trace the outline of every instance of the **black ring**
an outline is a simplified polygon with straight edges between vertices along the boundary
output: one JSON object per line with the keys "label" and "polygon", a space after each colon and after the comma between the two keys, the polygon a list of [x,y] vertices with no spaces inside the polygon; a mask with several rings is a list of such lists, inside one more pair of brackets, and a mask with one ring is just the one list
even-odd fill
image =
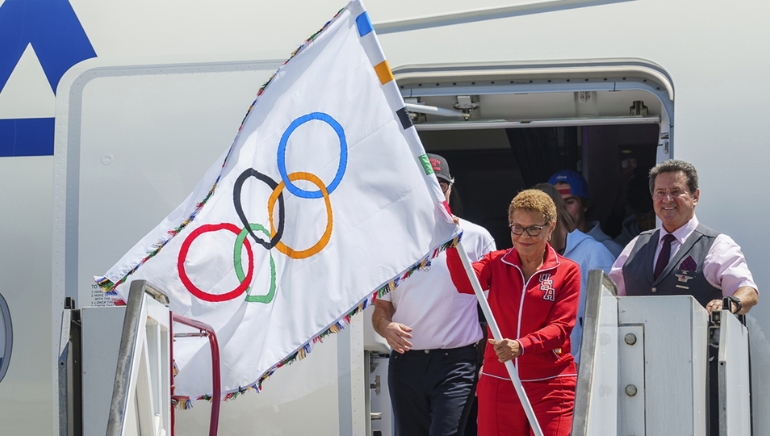
{"label": "black ring", "polygon": [[274,237],[268,242],[264,241],[256,236],[251,227],[250,223],[243,210],[241,200],[241,193],[244,182],[250,177],[254,177],[268,185],[274,191],[278,185],[276,181],[252,168],[249,168],[242,173],[235,182],[233,192],[233,201],[235,209],[244,227],[255,242],[267,249],[272,249],[281,239],[284,228],[284,212],[283,193],[279,194],[278,198],[279,208],[279,221],[278,228]]}

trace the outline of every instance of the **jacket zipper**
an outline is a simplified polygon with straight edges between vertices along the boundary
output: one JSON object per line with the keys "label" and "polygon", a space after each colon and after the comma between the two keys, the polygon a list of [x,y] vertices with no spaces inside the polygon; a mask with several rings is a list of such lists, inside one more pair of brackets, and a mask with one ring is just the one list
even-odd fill
{"label": "jacket zipper", "polygon": [[[524,282],[522,293],[517,321],[517,340],[521,335],[521,324],[524,300],[526,295],[526,291],[529,281],[536,275],[543,272],[551,270],[556,268],[556,266],[544,269],[540,269],[531,275],[530,278],[525,280],[523,272],[519,266],[511,264],[513,266],[520,272],[521,277]],[[518,356],[514,361],[514,365],[518,371]]]}

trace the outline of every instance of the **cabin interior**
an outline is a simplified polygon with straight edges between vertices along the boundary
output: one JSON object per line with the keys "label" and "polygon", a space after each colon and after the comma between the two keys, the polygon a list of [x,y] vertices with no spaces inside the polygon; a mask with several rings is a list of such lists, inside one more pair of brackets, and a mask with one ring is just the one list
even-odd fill
{"label": "cabin interior", "polygon": [[[508,205],[513,197],[522,190],[547,181],[552,174],[563,169],[570,169],[580,172],[588,181],[591,197],[588,219],[598,220],[606,234],[613,237],[620,235],[623,220],[634,213],[633,203],[646,203],[638,198],[648,195],[646,173],[656,164],[655,155],[659,130],[657,125],[637,125],[591,126],[422,132],[420,136],[428,152],[440,154],[448,160],[452,175],[456,181],[449,201],[454,214],[487,228],[493,236],[499,249],[511,246],[507,220]],[[652,210],[652,204],[650,200],[645,206]],[[624,183],[627,195],[621,195]]]}
{"label": "cabin interior", "polygon": [[413,77],[398,82],[426,151],[444,156],[456,181],[449,202],[455,214],[485,227],[494,236],[498,248],[511,247],[506,211],[511,200],[519,191],[547,181],[552,174],[563,169],[576,170],[587,179],[591,197],[586,219],[599,221],[604,232],[614,238],[621,233],[624,220],[653,213],[646,174],[651,167],[671,155],[670,141],[673,125],[664,85],[642,76],[608,77],[552,74],[527,80],[499,77],[489,80]]}

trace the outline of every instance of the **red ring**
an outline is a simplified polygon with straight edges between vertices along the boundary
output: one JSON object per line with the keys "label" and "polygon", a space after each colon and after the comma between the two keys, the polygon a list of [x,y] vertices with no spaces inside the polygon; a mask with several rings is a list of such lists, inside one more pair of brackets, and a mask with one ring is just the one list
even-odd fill
{"label": "red ring", "polygon": [[252,280],[254,265],[253,252],[247,237],[243,240],[248,254],[249,260],[248,271],[245,278],[237,288],[227,293],[221,294],[211,294],[201,290],[194,285],[187,275],[184,266],[185,261],[190,247],[193,241],[199,236],[204,233],[222,230],[228,230],[237,235],[242,230],[233,224],[227,223],[209,224],[203,225],[192,231],[190,235],[184,241],[180,249],[177,265],[180,279],[190,293],[202,300],[212,302],[221,302],[231,300],[236,298],[247,290]]}

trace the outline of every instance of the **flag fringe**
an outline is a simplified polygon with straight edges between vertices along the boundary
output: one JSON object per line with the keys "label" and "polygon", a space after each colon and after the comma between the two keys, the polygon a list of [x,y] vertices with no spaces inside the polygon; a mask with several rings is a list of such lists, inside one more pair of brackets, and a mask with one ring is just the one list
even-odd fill
{"label": "flag fringe", "polygon": [[[221,171],[213,185],[204,199],[197,203],[195,208],[182,223],[175,228],[168,230],[165,236],[157,241],[151,246],[146,255],[137,265],[132,268],[115,283],[106,277],[95,278],[96,283],[103,292],[111,297],[115,305],[126,305],[114,290],[122,284],[145,263],[160,252],[163,247],[193,221],[213,194],[222,175]],[[342,8],[319,30],[313,34],[291,53],[290,57],[286,60],[260,88],[255,99],[247,110],[234,140],[223,161],[221,169],[224,169],[239,138],[242,129],[249,115],[261,96],[278,73],[295,57],[303,51],[338,18],[345,8]]]}
{"label": "flag fringe", "polygon": [[172,407],[176,408],[179,410],[188,410],[193,408],[193,403],[190,398],[191,397],[185,396],[177,396],[175,395],[171,397]]}
{"label": "flag fringe", "polygon": [[[313,345],[332,334],[338,333],[350,324],[352,317],[362,312],[379,298],[393,291],[412,275],[416,270],[429,271],[432,260],[445,250],[457,246],[462,237],[461,233],[430,252],[427,256],[416,262],[402,273],[377,288],[330,325],[283,359],[263,373],[253,384],[223,393],[223,401],[233,400],[245,393],[253,390],[257,392],[261,391],[263,382],[270,378],[277,369],[303,359],[313,350]],[[204,400],[211,402],[212,398],[208,393],[195,399]],[[184,409],[180,406],[180,410],[186,410],[192,408],[192,405],[185,405]]]}

